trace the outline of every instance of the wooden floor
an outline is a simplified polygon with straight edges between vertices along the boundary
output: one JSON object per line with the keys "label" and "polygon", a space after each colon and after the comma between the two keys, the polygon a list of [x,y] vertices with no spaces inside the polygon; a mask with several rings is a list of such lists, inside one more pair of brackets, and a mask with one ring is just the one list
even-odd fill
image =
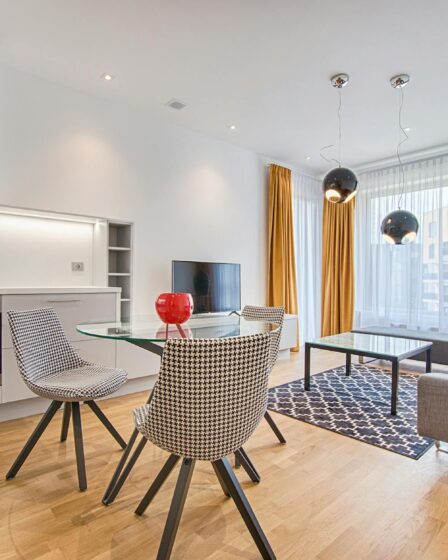
{"label": "wooden floor", "polygon": [[[264,421],[246,447],[262,476],[261,485],[252,485],[240,468],[238,476],[279,560],[337,560],[448,559],[448,455],[431,449],[418,462],[331,432],[279,415],[273,415],[289,443],[280,446]],[[133,511],[165,459],[166,453],[147,445],[131,477],[114,504],[108,507],[101,505],[102,494],[120,456],[116,444],[89,410],[82,410],[89,489],[84,493],[78,493],[72,433],[65,444],[58,443],[61,413],[52,423],[15,480],[5,482],[4,475],[39,417],[32,417],[0,424],[0,560],[72,560],[146,560],[155,558],[176,476],[171,478],[142,518],[135,517]],[[258,559],[259,555],[233,503],[225,499],[209,464],[197,463],[172,558],[180,560]],[[131,409],[146,400],[142,393],[102,402],[103,409],[127,439],[132,427]],[[303,375],[303,353],[278,362],[272,377],[274,385]],[[343,355],[314,351],[312,366],[314,372],[344,363]]]}

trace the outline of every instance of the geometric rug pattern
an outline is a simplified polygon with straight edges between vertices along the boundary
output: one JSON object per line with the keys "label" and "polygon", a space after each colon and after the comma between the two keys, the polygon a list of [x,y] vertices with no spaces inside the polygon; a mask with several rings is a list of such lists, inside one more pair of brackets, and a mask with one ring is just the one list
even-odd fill
{"label": "geometric rug pattern", "polygon": [[335,368],[311,376],[311,391],[305,391],[303,378],[269,389],[268,409],[317,426],[405,456],[414,459],[420,458],[433,444],[433,440],[418,435],[416,428],[417,402],[417,375],[400,373],[397,416],[390,415],[391,383],[391,373],[381,368],[352,363],[351,376],[345,376],[345,366]]}

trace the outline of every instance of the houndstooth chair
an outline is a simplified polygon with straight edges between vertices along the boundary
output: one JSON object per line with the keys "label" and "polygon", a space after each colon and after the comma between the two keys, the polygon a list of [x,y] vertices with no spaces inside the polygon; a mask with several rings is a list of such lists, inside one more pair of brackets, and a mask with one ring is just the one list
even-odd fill
{"label": "houndstooth chair", "polygon": [[[271,339],[270,356],[270,361],[269,366],[271,371],[277,360],[284,319],[285,311],[284,307],[263,307],[247,305],[243,309],[241,314],[243,318],[253,320],[263,320],[279,324],[279,329],[272,333]],[[265,418],[271,428],[277,437],[281,444],[285,444],[286,440],[276,424],[270,414],[266,410],[265,414]]]}
{"label": "houndstooth chair", "polygon": [[135,513],[142,515],[181,458],[180,471],[158,553],[157,560],[166,560],[170,558],[196,460],[210,461],[225,495],[233,498],[263,558],[273,560],[275,556],[225,456],[239,451],[252,434],[263,417],[267,404],[270,334],[261,334],[251,336],[216,339],[169,339],[165,346],[158,380],[150,403],[134,410],[135,424],[140,433],[151,442],[170,453],[166,463],[137,508]]}
{"label": "houndstooth chair", "polygon": [[96,399],[112,394],[127,380],[127,374],[123,370],[104,367],[87,362],[78,355],[67,339],[55,312],[51,307],[28,311],[9,311],[7,315],[12,337],[13,345],[19,369],[25,383],[36,395],[52,400],[51,404],[6,476],[7,480],[14,478],[59,408],[65,403],[60,441],[66,441],[71,415],[73,419],[73,425],[79,485],[81,491],[85,490],[87,486],[84,458],[81,419],[79,402],[85,402],[100,420],[123,449],[127,445],[95,402]]}

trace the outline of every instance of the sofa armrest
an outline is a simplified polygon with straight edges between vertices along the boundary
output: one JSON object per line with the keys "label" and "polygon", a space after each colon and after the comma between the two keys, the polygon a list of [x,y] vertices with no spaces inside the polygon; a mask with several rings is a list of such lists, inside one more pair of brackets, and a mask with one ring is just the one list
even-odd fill
{"label": "sofa armrest", "polygon": [[436,440],[448,442],[448,375],[441,373],[422,374],[418,381],[418,408],[417,427],[419,435],[430,437]]}

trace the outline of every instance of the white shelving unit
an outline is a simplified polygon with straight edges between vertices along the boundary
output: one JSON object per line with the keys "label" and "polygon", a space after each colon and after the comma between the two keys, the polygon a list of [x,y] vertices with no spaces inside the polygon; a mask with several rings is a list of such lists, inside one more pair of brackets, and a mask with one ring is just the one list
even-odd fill
{"label": "white shelving unit", "polygon": [[116,222],[108,221],[108,286],[113,287],[118,287],[122,288],[120,305],[121,309],[121,320],[125,321],[130,319],[132,308],[132,240],[132,224],[124,222]]}

